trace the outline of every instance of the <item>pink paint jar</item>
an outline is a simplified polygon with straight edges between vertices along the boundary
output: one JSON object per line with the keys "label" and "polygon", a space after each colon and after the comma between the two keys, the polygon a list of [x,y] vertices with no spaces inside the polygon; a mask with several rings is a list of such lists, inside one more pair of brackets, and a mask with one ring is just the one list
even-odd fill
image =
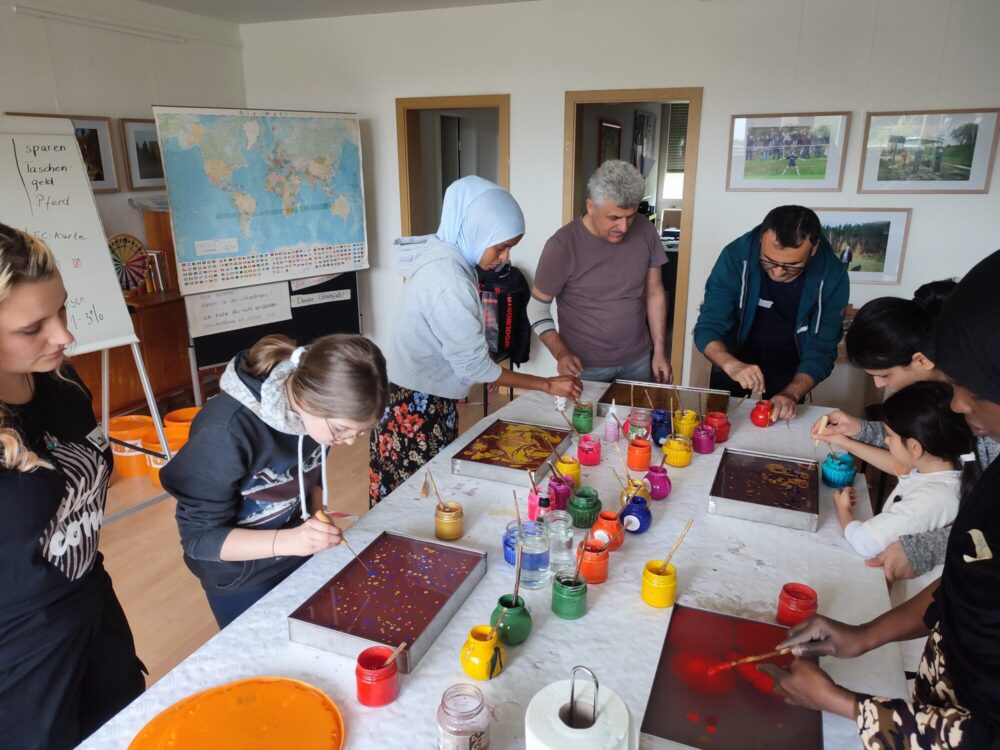
{"label": "pink paint jar", "polygon": [[704,419],[704,425],[713,427],[715,430],[715,441],[717,445],[724,442],[729,439],[731,425],[725,412],[712,411],[705,414]]}
{"label": "pink paint jar", "polygon": [[528,496],[528,516],[529,520],[533,521],[537,519],[539,508],[538,502],[539,500],[540,494],[533,491],[529,491]]}
{"label": "pink paint jar", "polygon": [[548,495],[553,510],[566,510],[568,502],[572,494],[573,484],[571,479],[567,476],[565,482],[553,476],[549,478],[548,487]]}
{"label": "pink paint jar", "polygon": [[578,447],[578,459],[580,464],[586,466],[595,466],[600,464],[601,458],[601,444],[599,440],[591,435],[581,435]]}
{"label": "pink paint jar", "polygon": [[694,452],[701,454],[710,454],[714,452],[715,446],[715,431],[713,427],[706,425],[700,425],[693,431],[692,442]]}
{"label": "pink paint jar", "polygon": [[792,582],[784,585],[779,595],[777,604],[776,621],[780,624],[789,627],[804,621],[816,614],[818,606],[818,597],[816,591],[805,584]]}
{"label": "pink paint jar", "polygon": [[666,468],[658,465],[652,465],[645,476],[650,488],[650,498],[653,500],[663,500],[670,494],[672,487]]}

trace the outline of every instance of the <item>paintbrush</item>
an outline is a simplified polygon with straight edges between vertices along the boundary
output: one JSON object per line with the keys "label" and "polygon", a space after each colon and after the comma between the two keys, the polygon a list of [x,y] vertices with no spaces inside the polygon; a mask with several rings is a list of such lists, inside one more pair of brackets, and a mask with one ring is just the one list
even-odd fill
{"label": "paintbrush", "polygon": [[685,527],[674,546],[658,570],[658,575],[663,575],[666,571],[669,564],[672,558],[679,548],[684,540],[693,523],[694,518],[689,518]]}
{"label": "paintbrush", "polygon": [[[578,553],[579,557],[572,581],[572,584],[575,585],[579,579],[580,570],[582,565],[583,557],[584,559],[585,539],[583,544],[578,549]],[[588,532],[588,538],[589,536],[589,530]]]}
{"label": "paintbrush", "polygon": [[[627,487],[625,489],[626,497],[620,500],[620,507],[624,509],[629,503],[631,503],[643,487],[645,483],[641,480],[635,482],[635,483],[630,494]],[[629,481],[632,482],[631,476]]]}
{"label": "paintbrush", "polygon": [[578,432],[573,425],[570,419],[566,416],[564,412],[557,410],[557,411],[564,420],[569,428],[573,434],[579,436]]}
{"label": "paintbrush", "polygon": [[630,481],[632,479],[625,460],[621,451],[619,444],[616,441],[615,447],[622,466],[624,472],[626,477]]}
{"label": "paintbrush", "polygon": [[430,486],[429,479],[425,472],[425,477],[424,481],[421,486],[420,495],[421,499],[426,499],[429,495],[431,490]]}
{"label": "paintbrush", "polygon": [[550,467],[555,477],[557,477],[561,482],[566,483],[566,479],[558,470],[553,462],[549,459],[545,461]]}
{"label": "paintbrush", "polygon": [[683,407],[681,397],[676,385],[672,383],[670,383],[677,400],[677,409],[682,411]]}
{"label": "paintbrush", "polygon": [[515,575],[515,580],[512,603],[514,607],[518,607],[518,596],[522,566],[522,549],[519,543],[516,550]]}
{"label": "paintbrush", "polygon": [[447,508],[442,499],[438,489],[435,481],[429,469],[426,469],[426,475],[430,480],[433,490],[438,502],[438,507],[442,509],[442,510],[446,510]]}
{"label": "paintbrush", "polygon": [[396,646],[393,650],[389,657],[382,663],[381,667],[383,668],[388,666],[393,663],[405,647],[408,645],[406,641],[402,641],[398,646]]}
{"label": "paintbrush", "polygon": [[521,520],[517,495],[516,490],[512,491],[514,504],[515,515],[518,527],[521,525]]}
{"label": "paintbrush", "polygon": [[538,492],[538,488],[535,479],[533,470],[529,470],[528,473],[529,481],[531,485],[533,491],[537,496]]}
{"label": "paintbrush", "polygon": [[501,624],[503,619],[505,615],[508,610],[506,607],[502,607],[501,612],[496,623],[492,627],[488,633],[486,640],[488,641],[492,639],[497,630]]}
{"label": "paintbrush", "polygon": [[627,487],[625,483],[618,474],[616,470],[612,469],[612,471],[615,477],[622,487],[623,490],[627,490]]}
{"label": "paintbrush", "polygon": [[663,448],[663,454],[659,463],[659,467],[662,468],[664,467],[667,459],[667,449],[666,444]]}
{"label": "paintbrush", "polygon": [[[821,419],[818,426],[817,431],[817,435],[821,435],[828,425],[829,421],[829,415],[824,415]],[[814,450],[818,448],[821,438],[818,437],[815,441]]]}
{"label": "paintbrush", "polygon": [[746,400],[752,396],[754,392],[751,391],[744,395],[736,405],[734,410],[739,408]]}
{"label": "paintbrush", "polygon": [[726,671],[741,665],[762,661],[791,653],[793,647],[786,647],[784,648],[775,650],[761,654],[749,656],[723,663],[710,666],[707,671],[708,676],[713,676],[721,672]]}
{"label": "paintbrush", "polygon": [[651,410],[655,410],[652,400],[649,393],[647,389],[643,388],[643,391],[647,401],[649,404]]}
{"label": "paintbrush", "polygon": [[634,407],[634,383],[630,385],[630,407]]}
{"label": "paintbrush", "polygon": [[[345,545],[358,562],[365,568],[369,575],[374,575],[373,571],[368,567],[346,540],[346,537],[341,534],[341,543]],[[325,511],[321,510],[317,510],[314,515],[314,518],[322,523],[325,523],[333,526],[339,529]]]}

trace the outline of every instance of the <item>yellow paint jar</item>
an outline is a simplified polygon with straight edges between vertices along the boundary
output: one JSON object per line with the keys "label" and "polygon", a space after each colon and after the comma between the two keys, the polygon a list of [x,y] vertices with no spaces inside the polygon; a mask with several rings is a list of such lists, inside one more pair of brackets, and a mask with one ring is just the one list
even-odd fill
{"label": "yellow paint jar", "polygon": [[457,502],[447,502],[436,506],[435,513],[435,536],[439,539],[445,541],[455,541],[463,536],[463,506]]}
{"label": "yellow paint jar", "polygon": [[460,662],[463,669],[468,676],[477,680],[488,680],[500,674],[504,668],[505,658],[505,649],[499,640],[496,630],[490,637],[491,625],[480,625],[472,628],[467,639],[460,652]]}
{"label": "yellow paint jar", "polygon": [[675,410],[673,417],[673,429],[675,434],[688,438],[692,437],[695,429],[699,424],[698,414],[693,410]]}
{"label": "yellow paint jar", "polygon": [[644,602],[650,606],[658,608],[667,608],[674,605],[676,598],[676,570],[673,564],[669,564],[662,575],[658,572],[663,563],[663,560],[652,560],[647,562],[642,575],[641,597]]}
{"label": "yellow paint jar", "polygon": [[681,468],[688,466],[691,462],[693,454],[693,447],[691,438],[675,434],[669,436],[668,440],[664,447],[664,452],[666,455],[666,462],[670,467]]}
{"label": "yellow paint jar", "polygon": [[630,478],[625,489],[623,489],[619,498],[622,509],[628,504],[629,498],[633,496],[645,498],[647,502],[651,500],[649,486],[643,479],[634,479]]}
{"label": "yellow paint jar", "polygon": [[581,487],[581,466],[578,459],[569,455],[564,455],[556,462],[556,468],[560,474],[571,477],[576,488]]}

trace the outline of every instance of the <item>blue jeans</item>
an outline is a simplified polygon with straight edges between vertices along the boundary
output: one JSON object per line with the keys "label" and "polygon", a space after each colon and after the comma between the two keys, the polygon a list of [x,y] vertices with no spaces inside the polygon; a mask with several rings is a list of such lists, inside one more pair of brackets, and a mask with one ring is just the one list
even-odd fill
{"label": "blue jeans", "polygon": [[226,627],[279,583],[278,581],[268,585],[230,593],[206,593],[209,605],[220,629]]}
{"label": "blue jeans", "polygon": [[580,379],[603,382],[611,382],[615,380],[629,380],[645,382],[652,382],[653,376],[651,365],[651,352],[645,354],[640,358],[629,364],[603,367],[585,367],[580,374]]}

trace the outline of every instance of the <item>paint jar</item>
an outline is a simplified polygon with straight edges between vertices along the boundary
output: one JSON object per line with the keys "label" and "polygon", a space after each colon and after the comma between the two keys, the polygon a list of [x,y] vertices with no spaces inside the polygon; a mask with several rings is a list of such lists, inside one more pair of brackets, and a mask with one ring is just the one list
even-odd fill
{"label": "paint jar", "polygon": [[549,478],[548,487],[548,496],[551,503],[551,508],[558,510],[565,510],[567,506],[573,490],[573,482],[569,477],[565,477],[565,480],[555,476]]}
{"label": "paint jar", "polygon": [[538,493],[531,489],[528,493],[528,519],[533,521],[537,519],[539,507],[538,504],[541,496],[548,496],[545,490],[540,490]]}
{"label": "paint jar", "polygon": [[651,444],[649,440],[639,438],[635,438],[629,444],[627,452],[627,464],[628,468],[634,471],[644,471],[649,468],[651,459]]}
{"label": "paint jar", "polygon": [[706,425],[699,425],[694,431],[692,438],[692,444],[694,452],[701,454],[710,454],[714,452],[715,446],[715,431],[713,427]]}
{"label": "paint jar", "polygon": [[497,628],[497,633],[502,643],[509,646],[518,645],[526,640],[532,629],[532,618],[523,598],[519,595],[515,604],[512,594],[505,594],[499,598],[498,603],[491,616],[490,621],[491,626],[496,625],[502,612],[506,610],[502,621]]}
{"label": "paint jar", "polygon": [[552,610],[554,614],[562,619],[571,620],[580,618],[585,614],[587,585],[586,580],[582,577],[574,577],[574,570],[557,573],[552,588]]}
{"label": "paint jar", "polygon": [[544,523],[548,532],[550,556],[550,572],[556,573],[567,568],[573,568],[575,562],[573,556],[574,547],[573,522],[572,515],[568,511],[553,510],[544,515]]}
{"label": "paint jar", "polygon": [[598,514],[597,519],[591,528],[590,535],[599,542],[608,545],[608,551],[614,551],[621,547],[624,542],[624,534],[620,533],[623,527],[617,513],[610,511],[603,511]]}
{"label": "paint jar", "polygon": [[676,570],[673,564],[669,564],[661,575],[659,571],[663,563],[663,560],[652,560],[647,562],[642,575],[641,597],[644,602],[650,606],[658,608],[672,607],[676,599]]}
{"label": "paint jar", "polygon": [[539,497],[536,517],[535,521],[540,521],[552,510],[550,501],[548,497],[544,495]]}
{"label": "paint jar", "polygon": [[756,427],[769,427],[772,423],[772,410],[773,406],[770,401],[762,400],[757,402],[751,411],[750,416],[750,420]]}
{"label": "paint jar", "polygon": [[577,402],[574,406],[572,418],[572,424],[575,430],[582,435],[587,435],[593,431],[593,425],[594,417],[593,404],[590,402]]}
{"label": "paint jar", "polygon": [[652,415],[651,438],[654,444],[661,446],[665,443],[671,431],[669,410],[661,409],[654,409]]}
{"label": "paint jar", "polygon": [[665,447],[666,458],[666,462],[670,467],[681,468],[688,466],[692,460],[693,452],[693,446],[690,438],[675,434],[670,436]]}
{"label": "paint jar", "polygon": [[822,464],[821,471],[822,481],[828,486],[839,489],[853,485],[857,474],[857,469],[852,456],[848,452],[835,455],[831,453],[826,458]]}
{"label": "paint jar", "polygon": [[651,499],[649,487],[645,481],[638,479],[629,479],[625,488],[619,496],[620,507],[624,508],[627,504],[630,497],[634,496],[638,497],[642,497],[648,500]]}
{"label": "paint jar", "polygon": [[580,462],[574,456],[564,455],[557,461],[556,466],[558,473],[573,480],[573,486],[579,487],[581,483],[581,469]]}
{"label": "paint jar", "polygon": [[650,527],[652,520],[652,515],[645,498],[636,496],[632,499],[619,515],[619,519],[627,532],[638,534],[644,533]]}
{"label": "paint jar", "polygon": [[463,507],[460,503],[452,501],[437,505],[435,511],[435,536],[441,541],[455,541],[463,536]]}
{"label": "paint jar", "polygon": [[651,437],[652,421],[652,411],[648,409],[637,407],[632,407],[626,426],[626,437],[630,442],[637,437],[648,441]]}
{"label": "paint jar", "polygon": [[569,502],[568,509],[572,517],[574,528],[588,529],[593,525],[602,506],[597,491],[591,487],[581,487],[574,491],[572,498]]}
{"label": "paint jar", "polygon": [[505,562],[512,566],[516,565],[517,533],[520,525],[516,519],[507,524],[502,540],[503,555]]}
{"label": "paint jar", "polygon": [[662,500],[669,496],[672,486],[666,467],[655,465],[649,467],[648,471],[645,478],[649,485],[651,500]]}
{"label": "paint jar", "polygon": [[550,574],[549,542],[546,526],[541,522],[532,522],[521,523],[517,533],[517,541],[521,551],[522,562],[521,579],[521,585],[528,589],[539,589],[548,583]]}
{"label": "paint jar", "polygon": [[606,581],[608,577],[610,555],[608,545],[602,542],[586,540],[579,544],[577,554],[583,556],[580,565],[580,574],[588,584],[600,584]]}
{"label": "paint jar", "polygon": [[704,415],[704,424],[715,428],[715,441],[717,445],[728,440],[730,433],[731,425],[725,412],[711,411]]}
{"label": "paint jar", "polygon": [[791,626],[804,621],[816,614],[818,605],[818,599],[816,591],[805,584],[792,582],[784,585],[778,597],[776,617],[777,623],[786,626]]}
{"label": "paint jar", "polygon": [[581,435],[579,442],[577,452],[579,463],[586,466],[595,466],[600,464],[601,458],[601,444],[600,440],[591,435]]}
{"label": "paint jar", "polygon": [[464,671],[471,677],[478,680],[488,680],[500,674],[504,668],[505,656],[505,650],[496,632],[490,637],[491,625],[479,625],[472,628],[460,652],[460,662]]}
{"label": "paint jar", "polygon": [[477,687],[467,684],[458,684],[450,687],[444,692],[437,712],[438,742],[438,750],[452,750],[456,748],[481,748],[488,749],[490,742],[490,712],[485,703],[483,694]]}
{"label": "paint jar", "polygon": [[393,649],[383,646],[376,646],[363,650],[357,658],[356,675],[357,699],[361,704],[372,707],[383,706],[393,702],[398,695],[399,687],[397,663],[396,659],[386,666],[382,666],[393,653]]}
{"label": "paint jar", "polygon": [[674,411],[674,419],[673,424],[674,434],[689,438],[693,436],[694,429],[699,423],[698,414],[693,410],[683,410],[679,409]]}
{"label": "paint jar", "polygon": [[609,410],[605,418],[604,431],[604,438],[605,442],[616,442],[618,438],[620,426],[610,410]]}

